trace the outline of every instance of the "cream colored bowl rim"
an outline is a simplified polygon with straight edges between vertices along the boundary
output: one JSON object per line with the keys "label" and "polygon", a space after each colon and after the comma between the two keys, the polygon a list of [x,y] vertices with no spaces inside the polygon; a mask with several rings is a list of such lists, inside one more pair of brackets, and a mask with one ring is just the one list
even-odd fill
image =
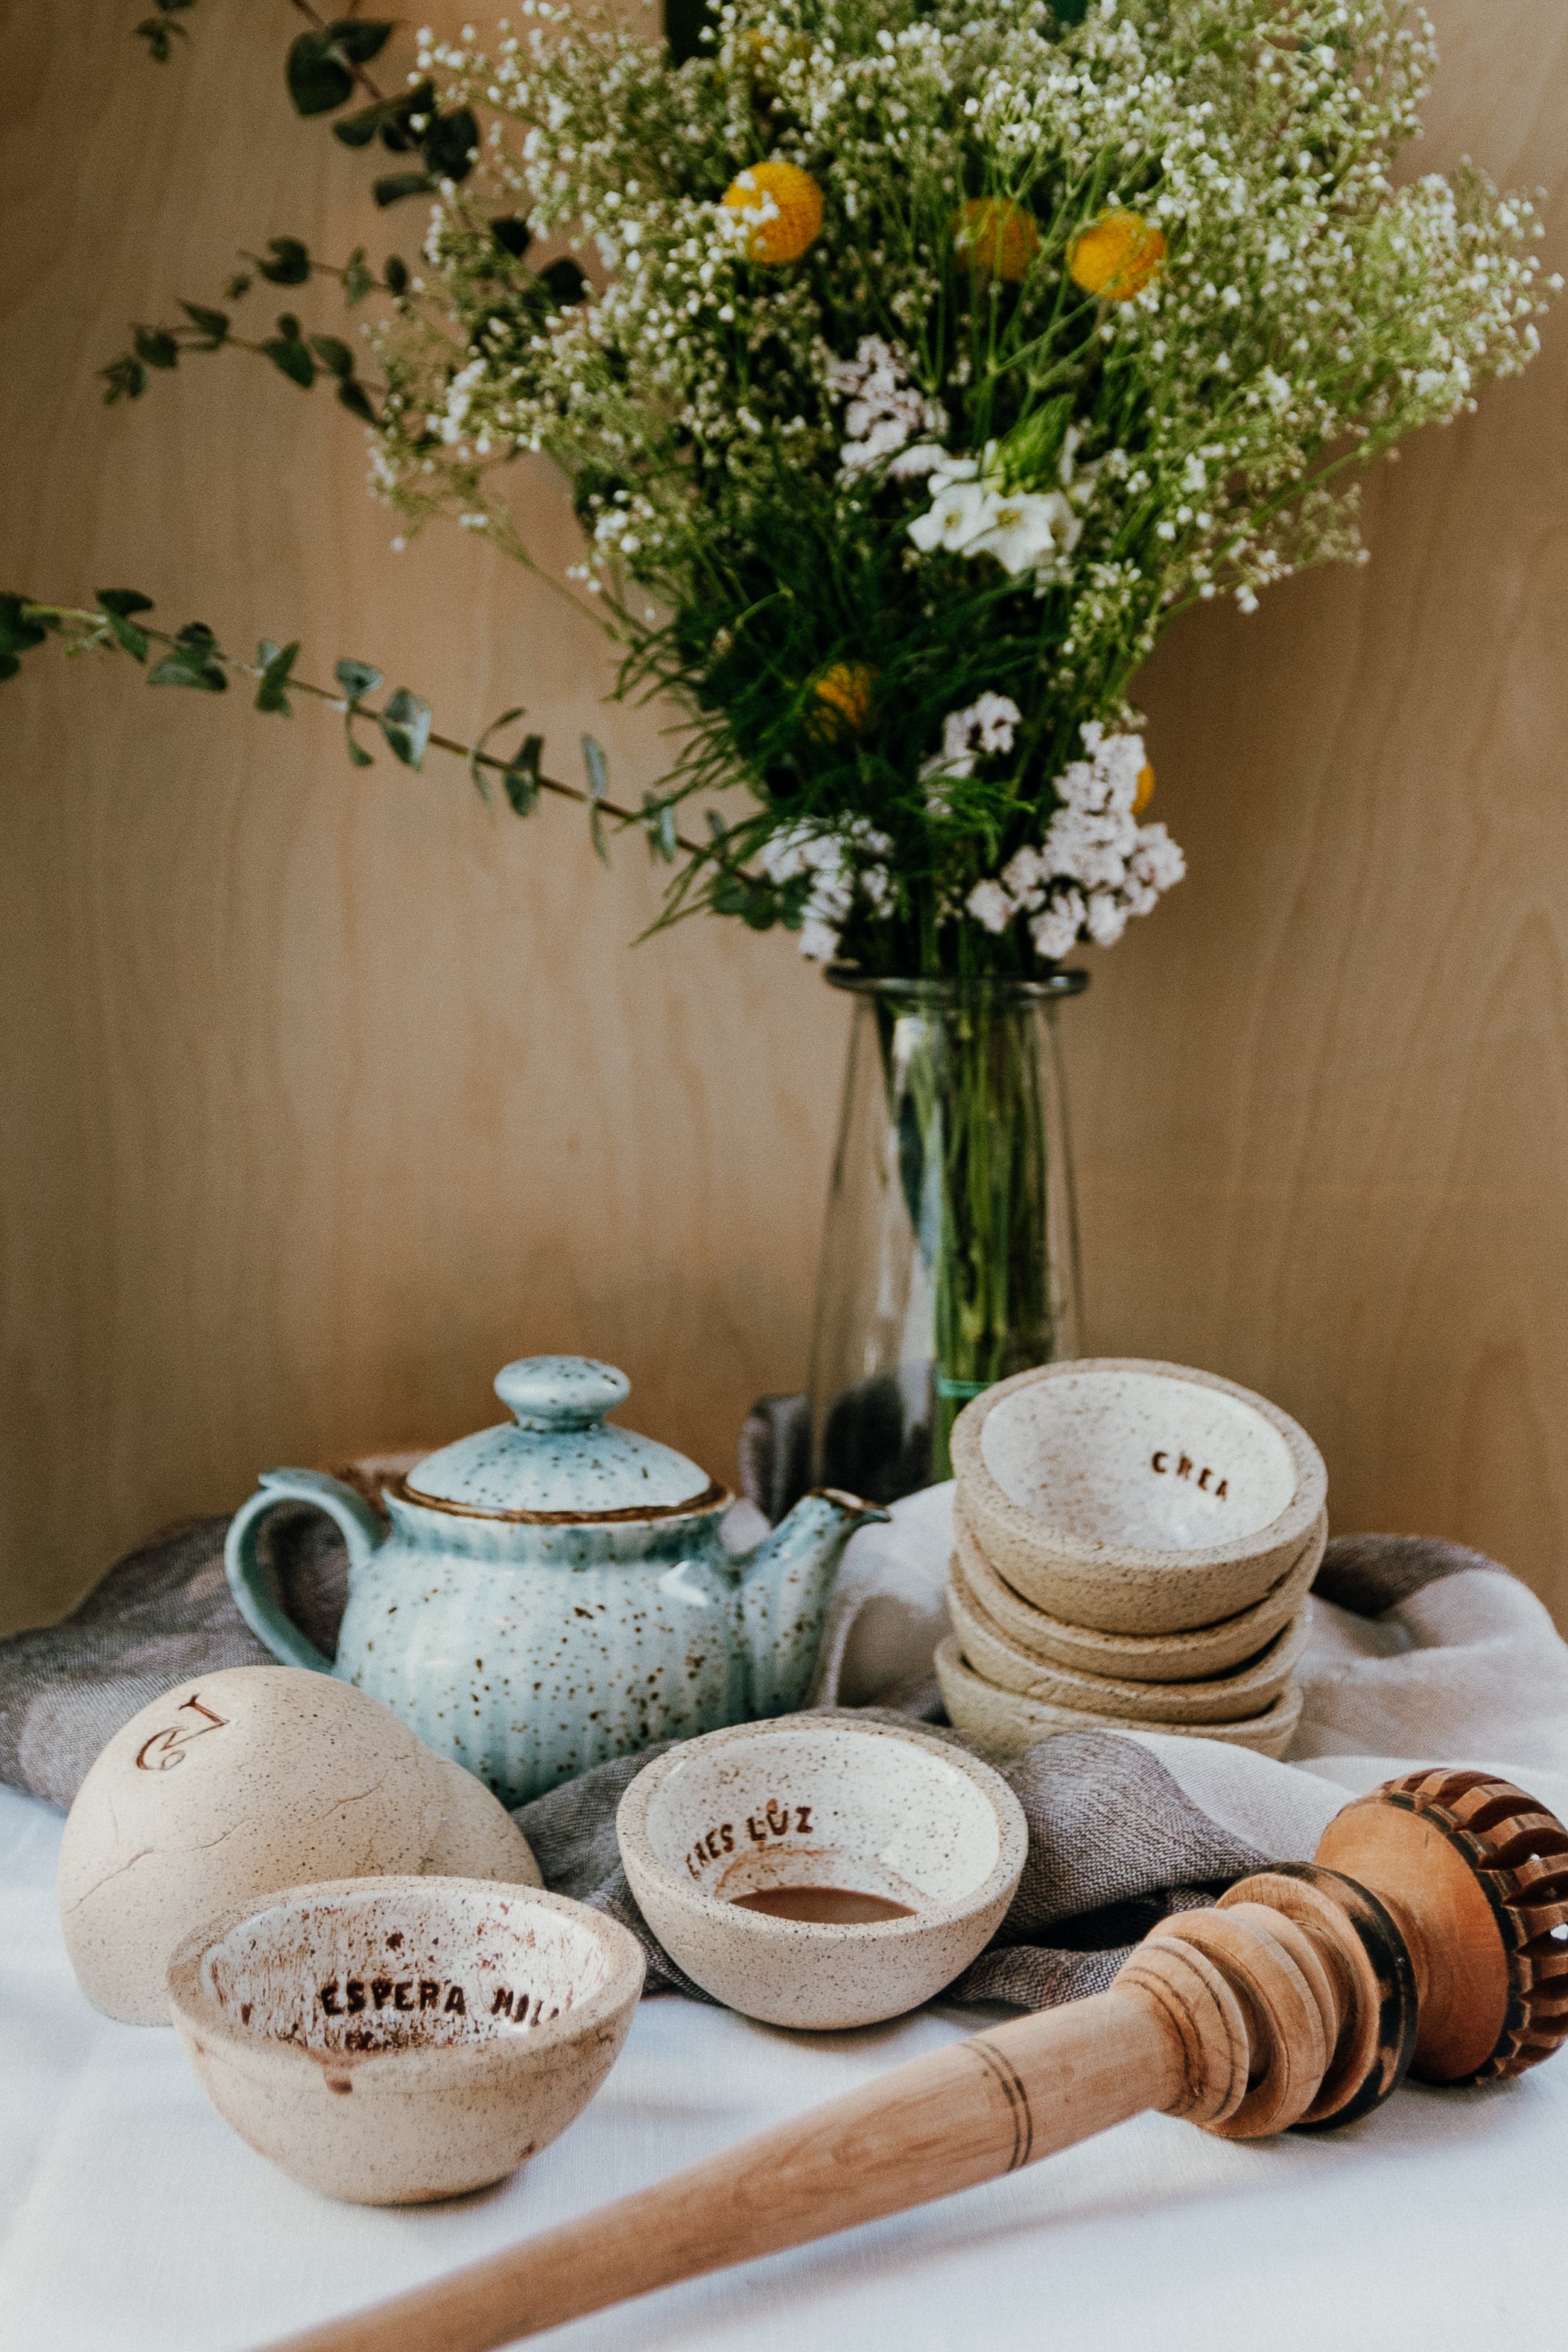
{"label": "cream colored bowl rim", "polygon": [[[636,1865],[692,1914],[766,1940],[841,1948],[848,1935],[858,1946],[909,1939],[975,1916],[1018,1885],[1027,1858],[1029,1832],[1020,1802],[1000,1773],[950,1739],[919,1728],[855,1721],[832,1712],[809,1712],[722,1728],[680,1743],[641,1770],[624,1791],[616,1812],[616,1830],[623,1858],[630,1844]],[[662,1860],[646,1832],[648,1808],[664,1779],[700,1745],[706,1749],[785,1736],[795,1738],[814,1733],[831,1737],[890,1740],[923,1749],[968,1778],[989,1804],[998,1821],[998,1859],[986,1879],[958,1901],[924,1908],[911,1917],[861,1923],[848,1929],[841,1924],[800,1921],[739,1908],[735,1903],[705,1893]]]}
{"label": "cream colored bowl rim", "polygon": [[[1106,1565],[1150,1571],[1196,1571],[1243,1562],[1304,1538],[1326,1504],[1327,1473],[1319,1449],[1302,1427],[1263,1396],[1219,1375],[1157,1360],[1078,1357],[1027,1370],[992,1386],[963,1408],[951,1432],[950,1451],[961,1506],[967,1490],[981,1496],[990,1514],[1010,1525],[1024,1543],[1046,1541],[1063,1559],[1091,1570]],[[1296,1480],[1292,1499],[1273,1520],[1228,1544],[1201,1548],[1142,1548],[1079,1536],[1014,1502],[993,1477],[984,1460],[980,1441],[986,1419],[996,1406],[1024,1390],[1055,1379],[1088,1373],[1147,1375],[1218,1391],[1255,1412],[1277,1432],[1290,1451]]]}
{"label": "cream colored bowl rim", "polygon": [[[218,2044],[253,2073],[289,2066],[303,2078],[327,2073],[353,2074],[355,2090],[408,2093],[450,2085],[454,2074],[486,2075],[528,2070],[545,2053],[590,2039],[640,1997],[647,1962],[638,1940],[620,1922],[568,1897],[512,1882],[431,1875],[392,1874],[298,1884],[225,1906],[182,1939],[168,1958],[166,1982],[171,2009],[195,2036]],[[517,1906],[566,1913],[605,1954],[611,1971],[604,1984],[562,2016],[519,2033],[423,2049],[321,2053],[237,2024],[211,1995],[200,1965],[208,1951],[248,1920],[290,1906],[376,1894],[438,1895],[447,1889]]]}
{"label": "cream colored bowl rim", "polygon": [[[1005,1689],[991,1683],[965,1659],[957,1636],[950,1633],[937,1645],[937,1666],[985,1691],[999,1704],[1023,1717],[1082,1717],[1071,1728],[1128,1735],[1207,1738],[1223,1744],[1242,1741],[1248,1734],[1276,1730],[1288,1722],[1293,1729],[1305,1702],[1301,1684],[1293,1679],[1265,1706],[1253,1716],[1203,1723],[1157,1721],[1105,1715]],[[1050,1736],[1063,1736],[1068,1727],[1061,1727]]]}

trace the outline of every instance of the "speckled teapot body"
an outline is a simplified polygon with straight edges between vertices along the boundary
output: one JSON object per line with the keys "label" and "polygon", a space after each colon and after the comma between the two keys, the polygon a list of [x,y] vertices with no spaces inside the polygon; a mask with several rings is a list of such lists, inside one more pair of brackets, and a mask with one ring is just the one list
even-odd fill
{"label": "speckled teapot body", "polygon": [[[610,1757],[800,1706],[810,1685],[838,1561],[854,1527],[883,1513],[828,1490],[807,1496],[756,1550],[737,1559],[726,1549],[719,1526],[731,1497],[681,1455],[604,1423],[628,1391],[622,1374],[586,1359],[535,1358],[507,1367],[495,1383],[516,1419],[433,1454],[383,1495],[391,1530],[350,1487],[317,1471],[270,1471],[230,1527],[225,1560],[237,1603],[252,1629],[284,1662],[334,1673],[389,1706],[433,1748],[464,1765],[514,1806]],[[265,1517],[283,1503],[316,1505],[336,1519],[350,1550],[349,1598],[331,1662],[280,1611],[256,1549]]]}

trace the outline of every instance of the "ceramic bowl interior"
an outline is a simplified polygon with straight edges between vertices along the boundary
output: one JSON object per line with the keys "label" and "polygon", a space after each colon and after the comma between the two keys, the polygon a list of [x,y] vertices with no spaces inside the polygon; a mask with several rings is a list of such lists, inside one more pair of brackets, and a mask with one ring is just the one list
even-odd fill
{"label": "ceramic bowl interior", "polygon": [[996,1485],[1014,1505],[1082,1542],[1149,1551],[1202,1549],[1245,1538],[1270,1526],[1291,1507],[1298,1483],[1291,1449],[1279,1430],[1246,1402],[1221,1390],[1147,1371],[1109,1368],[1071,1372],[1021,1387],[987,1413],[980,1437],[980,1456]]}
{"label": "ceramic bowl interior", "polygon": [[227,2024],[250,2037],[287,2043],[320,2056],[439,2051],[577,2030],[578,2012],[612,1990],[618,1970],[613,1954],[590,1922],[515,1891],[468,1882],[365,1881],[304,1892],[250,1914],[204,1951],[199,1970],[200,1990]]}
{"label": "ceramic bowl interior", "polygon": [[[883,1914],[889,1928],[966,1909],[984,1895],[1009,1862],[995,1801],[962,1759],[913,1740],[869,1738],[863,1730],[833,1727],[818,1718],[798,1732],[780,1728],[742,1738],[695,1743],[663,1776],[648,1804],[643,1829],[654,1857],[680,1884],[727,1905],[783,1890],[820,1889],[876,1897],[902,1907],[903,1917]],[[823,1925],[852,1925],[830,1908]]]}

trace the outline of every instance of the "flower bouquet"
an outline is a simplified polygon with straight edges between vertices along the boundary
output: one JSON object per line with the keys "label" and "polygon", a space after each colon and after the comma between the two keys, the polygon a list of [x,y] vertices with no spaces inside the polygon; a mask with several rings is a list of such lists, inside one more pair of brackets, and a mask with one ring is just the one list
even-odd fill
{"label": "flower bouquet", "polygon": [[[432,735],[428,705],[362,663],[339,663],[337,695],[358,760],[366,719],[414,763],[442,742],[527,814],[545,789],[586,799],[598,844],[607,824],[639,827],[669,873],[655,930],[702,909],[785,930],[860,992],[883,1124],[862,1152],[879,1203],[858,1252],[867,1306],[818,1323],[829,1391],[913,1365],[934,1386],[922,1458],[904,1459],[920,1400],[852,1463],[867,1492],[946,1471],[946,1425],[979,1386],[1071,1345],[1070,1243],[1047,1245],[1054,1118],[1034,1032],[1075,947],[1111,945],[1183,875],[1182,851],[1148,811],[1155,775],[1129,694],[1156,636],[1192,604],[1228,596],[1250,612],[1263,588],[1310,563],[1357,559],[1354,474],[1421,423],[1451,419],[1532,353],[1543,298],[1532,206],[1470,169],[1396,183],[1436,53],[1426,16],[1389,0],[729,0],[660,38],[563,0],[525,0],[486,43],[422,37],[407,89],[389,95],[367,73],[392,28],[313,11],[288,59],[295,103],[415,161],[377,189],[432,200],[420,261],[322,263],[284,238],[256,267],[273,283],[334,282],[352,308],[372,299],[373,384],[350,345],[285,313],[261,352],[298,383],[327,380],[366,425],[373,487],[408,532],[442,515],[533,565],[507,468],[538,452],[569,478],[585,545],[562,592],[598,614],[620,650],[620,693],[658,696],[675,725],[673,764],[634,810],[610,800],[602,753],[589,740],[584,787],[547,777],[537,734],[509,754]],[[0,610],[0,671],[48,632],[148,657],[158,641],[139,595],[119,591],[89,612],[12,596]],[[264,709],[287,709],[298,647],[265,645],[246,666],[195,624],[164,644],[153,680],[213,688],[249,667]],[[238,341],[229,310],[191,303],[183,328],[146,330],[108,373],[110,397],[140,394],[153,369]]]}

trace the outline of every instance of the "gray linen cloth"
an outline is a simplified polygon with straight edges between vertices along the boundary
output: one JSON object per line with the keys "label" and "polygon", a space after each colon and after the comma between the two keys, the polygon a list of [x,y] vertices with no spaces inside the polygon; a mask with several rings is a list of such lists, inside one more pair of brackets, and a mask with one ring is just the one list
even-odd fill
{"label": "gray linen cloth", "polygon": [[[1278,1857],[1209,1815],[1153,1749],[1162,1744],[1089,1728],[1043,1742],[1001,1769],[1020,1800],[1030,1829],[1029,1856],[1018,1893],[992,1943],[948,1994],[956,2000],[1046,2008],[1103,1989],[1133,1945],[1164,1915],[1207,1903],[1231,1880]],[[172,1528],[120,1560],[62,1623],[0,1640],[0,1780],[66,1808],[99,1748],[120,1725],[164,1689],[203,1671],[273,1661],[235,1610],[222,1566],[226,1519],[216,1517]],[[928,1673],[895,1670],[930,1662],[933,1562],[946,1558],[946,1490],[932,1489],[895,1509],[894,1530],[866,1529],[862,1565],[844,1574],[816,1696],[820,1706],[873,1695],[867,1680],[881,1680],[873,1715],[930,1720],[940,1712]],[[516,1811],[549,1886],[610,1913],[637,1935],[649,1957],[648,1990],[705,1998],[664,1952],[640,1916],[621,1867],[613,1819],[620,1794],[657,1748],[600,1766]],[[1376,1628],[1441,1580],[1481,1570],[1540,1610],[1506,1572],[1474,1551],[1420,1538],[1355,1538],[1331,1543],[1314,1590],[1324,1601]],[[271,1570],[284,1606],[323,1651],[332,1652],[346,1589],[346,1559],[337,1531],[318,1513],[280,1509],[268,1524]],[[925,1581],[898,1564],[897,1540],[925,1525]],[[1563,1683],[1562,1645],[1549,1629],[1538,1637],[1542,1669]],[[358,1465],[358,1482],[372,1492],[376,1465]],[[884,1661],[875,1676],[865,1663],[873,1651]]]}

